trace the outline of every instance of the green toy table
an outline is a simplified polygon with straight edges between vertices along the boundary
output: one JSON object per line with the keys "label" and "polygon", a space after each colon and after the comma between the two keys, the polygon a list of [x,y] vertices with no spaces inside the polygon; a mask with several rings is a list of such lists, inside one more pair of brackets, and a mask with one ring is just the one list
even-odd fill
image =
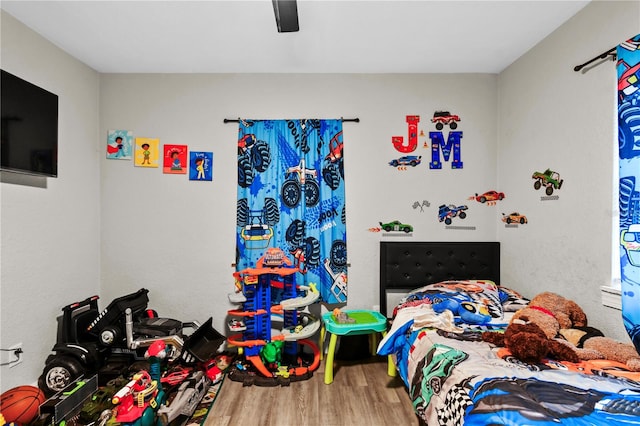
{"label": "green toy table", "polygon": [[[352,323],[341,323],[337,322],[332,312],[328,312],[322,315],[323,324],[320,335],[321,360],[322,358],[325,336],[326,332],[331,333],[325,366],[325,376],[324,380],[325,384],[331,384],[333,381],[333,365],[338,336],[368,334],[370,335],[369,341],[372,356],[375,356],[377,347],[377,333],[381,333],[384,336],[387,330],[387,320],[380,312],[365,310],[346,310],[341,311],[356,321]],[[395,377],[395,369],[391,356],[389,356],[388,374]]]}

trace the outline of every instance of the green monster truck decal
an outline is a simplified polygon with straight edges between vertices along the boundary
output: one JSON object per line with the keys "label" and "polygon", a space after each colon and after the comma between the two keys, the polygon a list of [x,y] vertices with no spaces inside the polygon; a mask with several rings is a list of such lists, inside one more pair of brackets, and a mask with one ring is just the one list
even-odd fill
{"label": "green monster truck decal", "polygon": [[563,181],[558,173],[547,168],[544,172],[534,172],[531,178],[535,180],[534,184],[534,188],[537,190],[544,186],[546,187],[545,192],[548,196],[553,195],[554,189],[559,190],[563,183]]}

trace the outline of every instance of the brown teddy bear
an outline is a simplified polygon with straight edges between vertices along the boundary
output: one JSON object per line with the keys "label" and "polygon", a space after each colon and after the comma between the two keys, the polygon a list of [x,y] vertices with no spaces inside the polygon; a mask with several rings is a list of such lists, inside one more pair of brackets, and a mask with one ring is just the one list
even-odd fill
{"label": "brown teddy bear", "polygon": [[506,347],[514,357],[524,362],[531,363],[539,363],[545,358],[551,357],[557,360],[564,360],[572,362],[579,362],[578,348],[558,337],[560,328],[558,323],[551,313],[543,308],[527,307],[521,309],[515,313],[504,333],[498,332],[485,332],[481,334],[483,340],[501,347]]}
{"label": "brown teddy bear", "polygon": [[557,329],[557,322],[553,320],[550,328],[545,318],[548,314],[529,308],[524,308],[517,312],[518,318],[511,321],[504,333],[496,332],[482,332],[482,339],[498,346],[507,348],[513,356],[524,362],[531,363],[538,363],[549,357],[559,360],[567,360],[573,362],[578,362],[579,358],[574,348],[566,344],[559,339],[550,336],[546,333],[551,334],[553,329]]}
{"label": "brown teddy bear", "polygon": [[[549,292],[543,292],[531,299],[528,307],[521,309],[514,314],[502,338],[494,332],[485,332],[482,336],[483,340],[508,348],[515,357],[526,362],[537,362],[548,356],[560,361],[577,362],[581,360],[603,359],[615,361],[625,364],[631,371],[640,371],[640,356],[633,345],[620,342],[604,336],[599,330],[587,326],[587,317],[583,310],[574,302],[555,293]],[[520,326],[516,327],[512,333],[510,329],[523,322],[536,324],[544,333],[548,340],[555,342],[547,346],[546,352],[539,338],[510,340]],[[520,349],[521,345],[531,345],[532,349]],[[539,358],[528,356],[528,352],[536,353]]]}
{"label": "brown teddy bear", "polygon": [[581,359],[585,360],[592,359],[604,359],[619,362],[626,365],[631,371],[640,371],[640,356],[632,344],[623,343],[604,336],[600,331],[592,327],[577,327],[579,328],[561,329],[560,334],[571,343],[578,348],[583,348],[589,354],[594,354],[591,357],[582,355]]}
{"label": "brown teddy bear", "polygon": [[552,292],[544,292],[537,295],[530,301],[529,306],[533,306],[543,308],[551,312],[558,322],[561,329],[566,329],[576,327],[582,327],[587,326],[587,317],[585,313],[578,304],[571,300]]}

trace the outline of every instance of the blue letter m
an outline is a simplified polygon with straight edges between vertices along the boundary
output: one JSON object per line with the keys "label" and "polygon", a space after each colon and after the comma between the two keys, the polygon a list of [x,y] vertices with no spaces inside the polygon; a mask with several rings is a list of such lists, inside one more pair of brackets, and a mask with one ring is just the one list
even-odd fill
{"label": "blue letter m", "polygon": [[443,134],[442,132],[429,132],[429,136],[432,142],[432,160],[430,163],[430,169],[442,169],[439,152],[441,147],[444,160],[448,162],[453,148],[453,160],[451,163],[452,169],[462,169],[463,164],[460,158],[460,142],[463,132],[459,131],[449,132],[448,138],[445,145]]}

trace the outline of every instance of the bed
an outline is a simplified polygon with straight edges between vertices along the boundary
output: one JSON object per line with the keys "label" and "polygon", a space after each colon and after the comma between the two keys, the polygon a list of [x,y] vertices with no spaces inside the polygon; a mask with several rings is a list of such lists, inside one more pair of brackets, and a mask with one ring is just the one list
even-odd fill
{"label": "bed", "polygon": [[515,359],[503,348],[498,348],[481,340],[482,331],[503,331],[513,312],[527,305],[529,301],[500,281],[500,245],[496,242],[400,242],[380,242],[380,311],[390,319],[390,329],[378,347],[378,355],[392,355],[398,373],[405,385],[417,416],[422,423],[430,425],[555,425],[560,424],[587,425],[640,424],[640,373],[627,371],[623,365],[599,360],[574,363],[547,360],[538,364],[526,364]]}

